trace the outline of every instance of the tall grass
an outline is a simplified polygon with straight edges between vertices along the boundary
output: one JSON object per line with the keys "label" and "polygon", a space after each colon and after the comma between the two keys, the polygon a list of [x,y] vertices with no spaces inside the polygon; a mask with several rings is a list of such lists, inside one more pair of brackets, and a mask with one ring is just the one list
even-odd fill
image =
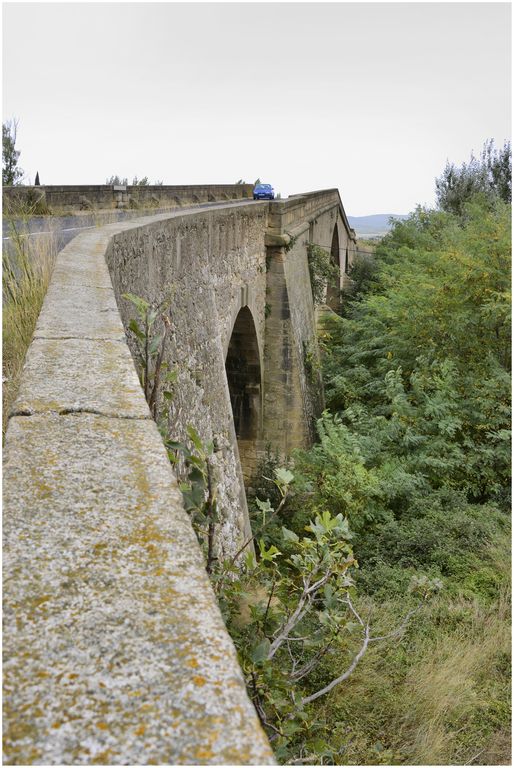
{"label": "tall grass", "polygon": [[[511,703],[510,654],[511,648],[510,599],[510,563],[507,551],[511,539],[505,534],[504,540],[497,543],[498,589],[495,599],[442,594],[426,611],[412,622],[401,642],[391,642],[371,649],[345,686],[335,690],[324,703],[325,713],[336,726],[330,737],[340,750],[337,765],[508,765],[511,761],[510,709]],[[375,621],[390,625],[401,612],[401,603],[392,599],[371,605]]]}
{"label": "tall grass", "polygon": [[3,350],[2,363],[3,384],[2,391],[2,434],[5,435],[8,417],[18,390],[25,355],[32,338],[37,320],[50,280],[57,252],[56,238],[53,232],[28,238],[26,224],[11,219],[9,230],[11,240],[4,244],[2,256],[2,292],[3,302],[2,325],[2,346]]}

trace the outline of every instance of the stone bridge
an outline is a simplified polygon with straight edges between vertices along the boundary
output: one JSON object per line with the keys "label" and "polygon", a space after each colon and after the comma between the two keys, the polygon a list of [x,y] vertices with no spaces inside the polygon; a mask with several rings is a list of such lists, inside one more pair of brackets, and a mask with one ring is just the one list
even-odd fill
{"label": "stone bridge", "polygon": [[[271,202],[230,201],[202,209],[184,209],[110,225],[81,234],[61,251],[26,360],[20,391],[8,424],[4,460],[4,708],[5,763],[15,764],[271,764],[274,758],[247,696],[233,645],[225,630],[173,472],[142,391],[131,354],[136,352],[128,327],[135,309],[123,294],[132,293],[154,303],[167,302],[171,328],[164,361],[177,375],[167,427],[171,438],[184,441],[188,424],[215,446],[213,460],[221,517],[216,543],[220,554],[231,554],[250,530],[244,489],[267,445],[282,454],[309,444],[323,400],[317,370],[316,318],[308,267],[308,244],[322,245],[341,268],[341,288],[357,247],[337,190],[325,190]],[[327,304],[338,301],[338,291],[327,291]]]}

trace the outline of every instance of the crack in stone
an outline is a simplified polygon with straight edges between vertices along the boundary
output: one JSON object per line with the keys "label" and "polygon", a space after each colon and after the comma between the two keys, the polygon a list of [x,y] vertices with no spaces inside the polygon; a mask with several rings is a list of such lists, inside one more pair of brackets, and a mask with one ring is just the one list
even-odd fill
{"label": "crack in stone", "polygon": [[35,334],[33,339],[44,340],[68,340],[91,341],[97,342],[99,341],[106,342],[121,343],[127,345],[126,337],[120,338],[97,337],[75,336],[41,336]]}
{"label": "crack in stone", "polygon": [[59,275],[56,276],[55,284],[63,288],[69,288],[73,287],[88,288],[104,290],[114,292],[112,287],[108,286],[104,286],[82,283],[79,285],[75,284],[71,285],[70,283],[59,283]]}
{"label": "crack in stone", "polygon": [[60,415],[58,416],[89,414],[95,415],[106,418],[126,420],[143,421],[151,421],[152,419],[149,414],[145,416],[135,415],[126,415],[109,412],[106,413],[92,408],[63,408],[59,410],[42,410],[34,411],[27,409],[22,409],[14,411],[9,415],[9,419],[16,417],[25,417],[51,415]]}

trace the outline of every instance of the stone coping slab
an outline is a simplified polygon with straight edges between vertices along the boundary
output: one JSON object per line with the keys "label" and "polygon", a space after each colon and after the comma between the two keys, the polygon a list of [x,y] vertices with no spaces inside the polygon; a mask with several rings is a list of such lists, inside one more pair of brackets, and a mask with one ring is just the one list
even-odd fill
{"label": "stone coping slab", "polygon": [[117,307],[112,288],[94,287],[83,285],[68,285],[64,291],[61,284],[51,281],[36,327],[34,338],[83,338],[125,341],[125,333]]}
{"label": "stone coping slab", "polygon": [[78,339],[35,338],[27,353],[23,377],[18,394],[12,410],[12,415],[28,415],[45,412],[67,413],[85,411],[120,418],[150,419],[151,415],[140,385],[128,347],[117,341]]}
{"label": "stone coping slab", "polygon": [[245,690],[234,647],[226,631],[204,568],[204,563],[154,421],[111,419],[90,414],[64,415],[46,414],[11,418],[5,449],[4,470],[4,729],[5,764],[273,764],[273,756]]}

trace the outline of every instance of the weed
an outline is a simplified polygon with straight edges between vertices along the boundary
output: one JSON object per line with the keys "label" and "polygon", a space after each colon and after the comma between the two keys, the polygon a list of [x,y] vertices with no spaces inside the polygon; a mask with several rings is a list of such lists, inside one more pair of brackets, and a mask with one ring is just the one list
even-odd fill
{"label": "weed", "polygon": [[7,425],[7,419],[17,393],[26,352],[30,343],[50,280],[57,253],[56,239],[54,233],[29,238],[26,224],[16,224],[11,218],[9,231],[11,239],[3,251],[2,259],[3,271],[2,281],[3,299],[2,333],[3,353],[3,413],[2,428],[4,436]]}

